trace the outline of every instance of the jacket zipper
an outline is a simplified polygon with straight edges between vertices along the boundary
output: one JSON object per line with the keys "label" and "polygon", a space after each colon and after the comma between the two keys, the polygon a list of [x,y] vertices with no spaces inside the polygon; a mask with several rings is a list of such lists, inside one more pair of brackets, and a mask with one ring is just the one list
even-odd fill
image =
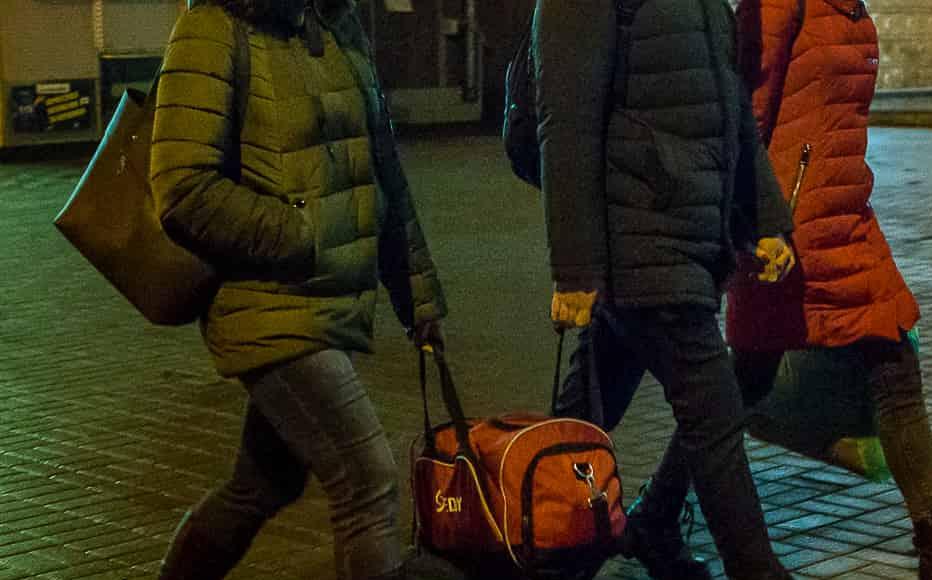
{"label": "jacket zipper", "polygon": [[789,204],[791,213],[795,213],[795,210],[798,203],[798,198],[810,160],[812,146],[808,143],[804,143],[802,147],[794,185]]}

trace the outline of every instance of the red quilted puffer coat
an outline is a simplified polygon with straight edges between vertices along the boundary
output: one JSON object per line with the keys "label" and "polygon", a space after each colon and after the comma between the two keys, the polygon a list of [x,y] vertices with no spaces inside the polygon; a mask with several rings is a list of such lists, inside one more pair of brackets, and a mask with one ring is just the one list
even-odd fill
{"label": "red quilted puffer coat", "polygon": [[[793,241],[799,264],[784,282],[769,286],[751,282],[747,276],[738,275],[728,294],[727,335],[733,347],[742,349],[783,350],[813,346],[842,346],[866,337],[900,338],[900,331],[910,329],[919,318],[918,304],[902,279],[869,201],[874,177],[866,161],[868,110],[873,96],[879,60],[876,29],[861,0],[742,0],[738,13],[743,67],[752,91],[755,116],[786,199],[790,202],[796,189]],[[809,147],[809,164],[797,189],[803,147]]]}

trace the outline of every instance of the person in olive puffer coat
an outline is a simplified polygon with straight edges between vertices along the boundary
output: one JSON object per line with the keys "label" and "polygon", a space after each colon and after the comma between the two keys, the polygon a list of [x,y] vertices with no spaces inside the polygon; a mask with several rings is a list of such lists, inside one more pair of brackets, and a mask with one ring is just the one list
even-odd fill
{"label": "person in olive puffer coat", "polygon": [[[794,266],[793,252],[782,237],[792,229],[791,217],[758,136],[748,96],[737,74],[733,13],[725,0],[619,0],[623,10],[635,10],[627,42],[619,42],[615,0],[537,0],[531,52],[535,67],[543,189],[554,291],[551,318],[562,327],[586,327],[599,309],[611,311],[610,346],[599,347],[628,369],[602,381],[610,389],[615,378],[631,379],[649,370],[663,386],[678,425],[652,482],[631,508],[621,552],[639,558],[652,577],[679,580],[712,578],[705,566],[691,556],[680,534],[678,517],[691,480],[729,578],[747,580],[784,580],[790,577],[773,553],[743,444],[745,409],[728,352],[716,320],[726,282],[735,270],[738,251],[748,250],[760,260],[758,278],[766,282],[780,281]],[[557,414],[577,414],[573,405],[557,404]],[[605,414],[617,422],[623,409],[607,409]]]}
{"label": "person in olive puffer coat", "polygon": [[151,182],[164,229],[175,241],[215,267],[224,280],[201,322],[204,339],[220,375],[239,378],[249,392],[241,445],[232,477],[187,513],[176,533],[159,573],[162,580],[221,579],[239,562],[265,521],[301,496],[310,475],[319,479],[329,500],[338,578],[348,580],[399,579],[405,577],[397,519],[399,504],[396,467],[385,433],[351,361],[351,351],[371,352],[377,282],[385,284],[398,317],[419,344],[443,345],[439,321],[446,313],[444,298],[397,155],[387,113],[353,0],[211,0],[186,12],[176,24],[167,48],[158,88],[151,161]]}

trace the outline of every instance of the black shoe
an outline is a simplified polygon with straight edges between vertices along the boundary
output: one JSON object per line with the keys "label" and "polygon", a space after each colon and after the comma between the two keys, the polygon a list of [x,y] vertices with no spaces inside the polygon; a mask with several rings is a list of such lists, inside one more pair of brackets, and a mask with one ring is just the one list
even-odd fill
{"label": "black shoe", "polygon": [[405,580],[469,580],[469,576],[450,562],[430,554],[412,545],[405,554],[405,569],[406,573]]}
{"label": "black shoe", "polygon": [[389,573],[373,577],[370,577],[370,580],[406,580],[407,578],[405,567],[401,567]]}
{"label": "black shoe", "polygon": [[[636,558],[646,569],[651,578],[658,580],[712,580],[711,575],[704,560],[693,556],[681,533],[680,526],[680,517],[681,508],[664,504],[664,499],[658,489],[651,489],[652,482],[650,480],[641,487],[638,497],[627,510],[627,523],[621,542],[621,553],[627,558]],[[683,520],[689,520],[691,533],[692,525],[692,505],[687,502]]]}

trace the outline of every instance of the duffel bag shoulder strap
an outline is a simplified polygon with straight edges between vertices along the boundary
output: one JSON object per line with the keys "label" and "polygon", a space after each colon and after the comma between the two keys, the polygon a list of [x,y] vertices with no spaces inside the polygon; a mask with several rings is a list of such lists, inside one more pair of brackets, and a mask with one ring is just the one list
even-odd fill
{"label": "duffel bag shoulder strap", "polygon": [[[454,384],[451,372],[441,349],[436,347],[432,347],[435,363],[439,372],[442,399],[453,424],[458,444],[458,452],[478,464],[469,442],[469,430],[458,394]],[[429,415],[427,392],[426,363],[426,350],[422,347],[419,351],[419,373],[423,408],[425,444],[428,450],[435,452],[436,448],[432,424]]]}

